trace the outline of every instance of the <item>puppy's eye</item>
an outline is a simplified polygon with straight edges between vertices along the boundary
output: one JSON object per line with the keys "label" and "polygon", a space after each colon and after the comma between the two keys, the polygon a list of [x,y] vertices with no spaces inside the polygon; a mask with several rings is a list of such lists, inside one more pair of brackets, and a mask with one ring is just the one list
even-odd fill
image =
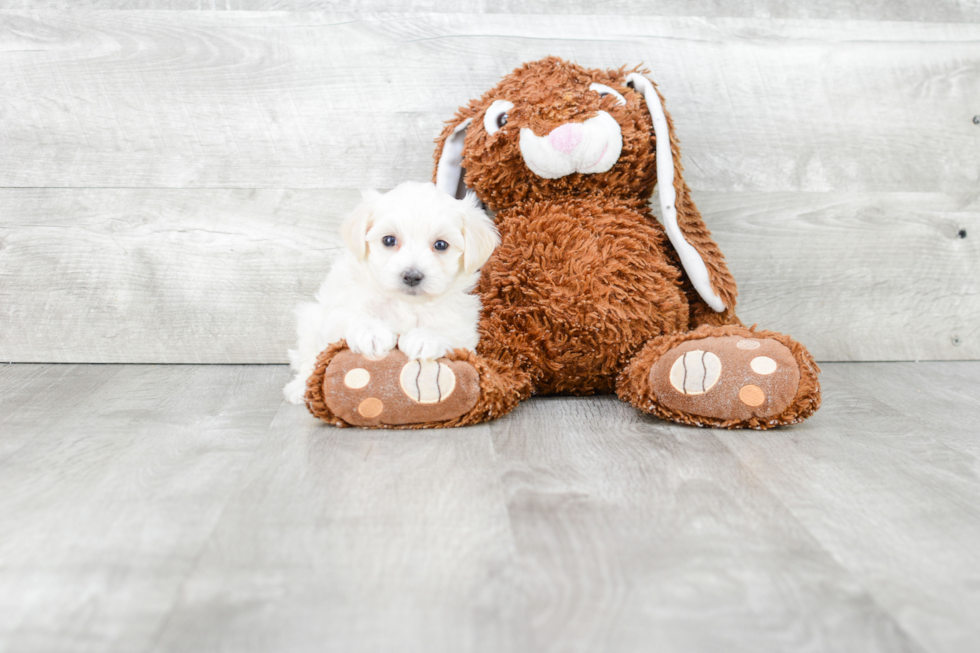
{"label": "puppy's eye", "polygon": [[484,116],[484,128],[489,135],[495,134],[498,131],[508,122],[508,111],[514,108],[513,103],[505,100],[495,100],[487,110]]}
{"label": "puppy's eye", "polygon": [[397,243],[397,239],[391,235],[387,235],[382,238],[382,242],[384,246],[389,247],[394,247]]}
{"label": "puppy's eye", "polygon": [[608,95],[612,95],[616,98],[617,102],[620,106],[626,105],[625,98],[620,93],[605,85],[596,83],[591,83],[589,89],[598,93],[601,99],[602,98]]}
{"label": "puppy's eye", "polygon": [[448,250],[449,246],[448,242],[441,240],[436,240],[433,246],[437,251],[443,251]]}

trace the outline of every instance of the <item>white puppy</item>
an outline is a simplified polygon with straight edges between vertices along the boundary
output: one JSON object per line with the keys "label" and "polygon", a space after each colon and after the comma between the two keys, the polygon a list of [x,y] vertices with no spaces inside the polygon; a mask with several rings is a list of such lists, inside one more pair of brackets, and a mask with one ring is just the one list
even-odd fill
{"label": "white puppy", "polygon": [[287,352],[296,377],[284,387],[284,395],[291,403],[303,403],[307,380],[313,372],[318,354],[331,344],[344,338],[352,351],[374,359],[383,357],[396,346],[411,359],[435,359],[456,348],[475,349],[478,341],[479,297],[469,294],[479,277],[478,271],[499,243],[497,231],[473,194],[458,201],[429,183],[405,182],[383,195],[374,191],[363,192],[364,200],[345,220],[340,229],[347,249],[337,258],[312,303],[303,303],[296,309],[299,342],[296,349]]}

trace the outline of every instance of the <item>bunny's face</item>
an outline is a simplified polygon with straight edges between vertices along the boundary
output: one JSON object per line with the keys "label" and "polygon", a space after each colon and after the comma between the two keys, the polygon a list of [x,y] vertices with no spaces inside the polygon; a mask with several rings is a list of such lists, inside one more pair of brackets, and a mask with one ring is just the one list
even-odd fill
{"label": "bunny's face", "polygon": [[467,186],[493,211],[508,209],[523,201],[556,202],[571,198],[616,199],[637,210],[645,204],[659,181],[660,220],[692,286],[711,309],[721,313],[734,299],[734,281],[730,282],[727,301],[717,294],[711,283],[711,274],[700,252],[688,240],[677,216],[681,215],[689,232],[702,241],[700,246],[713,248],[712,264],[720,270],[721,256],[713,242],[704,243],[709,234],[690,198],[690,191],[683,179],[679,152],[670,119],[656,86],[638,71],[588,69],[553,57],[523,65],[504,78],[497,87],[458,111],[437,140],[435,182],[438,188],[459,198]]}
{"label": "bunny's face", "polygon": [[650,115],[643,94],[628,84],[625,69],[607,71],[589,69],[551,57],[525,65],[507,76],[496,87],[461,110],[443,133],[437,153],[437,185],[454,194],[460,181],[460,165],[465,172],[465,182],[491,209],[500,210],[523,200],[603,194],[646,202],[656,182],[655,150],[656,140]]}

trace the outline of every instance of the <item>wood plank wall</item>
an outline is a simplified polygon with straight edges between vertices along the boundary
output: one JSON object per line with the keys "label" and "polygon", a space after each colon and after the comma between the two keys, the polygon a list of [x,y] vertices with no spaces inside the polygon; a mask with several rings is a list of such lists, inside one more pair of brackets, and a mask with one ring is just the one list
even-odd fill
{"label": "wood plank wall", "polygon": [[386,189],[406,179],[429,179],[433,138],[458,106],[479,95],[521,62],[555,54],[595,67],[646,64],[662,88],[682,142],[687,179],[739,282],[742,320],[796,335],[821,360],[980,359],[980,123],[980,3],[970,1],[669,2],[556,0],[488,2],[320,2],[149,0],[54,2],[0,1],[0,361],[282,363],[294,332],[290,307],[312,295],[340,242],[335,230],[363,187]]}

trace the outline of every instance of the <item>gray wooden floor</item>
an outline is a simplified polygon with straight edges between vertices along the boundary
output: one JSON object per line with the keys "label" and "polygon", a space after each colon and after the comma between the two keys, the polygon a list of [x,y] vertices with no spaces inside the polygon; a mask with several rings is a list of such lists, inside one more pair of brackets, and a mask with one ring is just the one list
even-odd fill
{"label": "gray wooden floor", "polygon": [[0,651],[446,651],[585,651],[977,651],[980,634],[980,362],[942,363],[841,363],[824,365],[825,408],[806,424],[776,432],[725,432],[676,427],[640,415],[612,398],[537,398],[493,424],[451,431],[387,432],[331,429],[279,398],[288,370],[282,366],[6,365],[0,374]]}

